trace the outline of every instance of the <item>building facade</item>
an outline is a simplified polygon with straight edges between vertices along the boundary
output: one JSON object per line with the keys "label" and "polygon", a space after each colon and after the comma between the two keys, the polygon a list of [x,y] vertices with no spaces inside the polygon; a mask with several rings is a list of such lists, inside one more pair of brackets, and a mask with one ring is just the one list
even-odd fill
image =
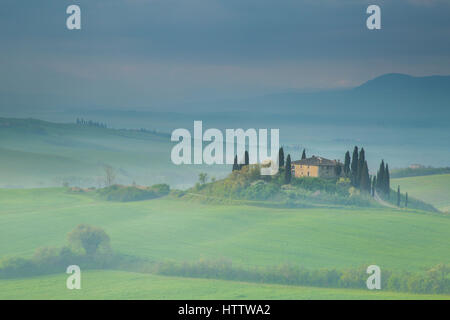
{"label": "building facade", "polygon": [[302,160],[292,161],[292,175],[298,178],[305,177],[311,177],[332,178],[341,176],[343,173],[343,164],[337,160],[331,160],[320,157],[313,156]]}

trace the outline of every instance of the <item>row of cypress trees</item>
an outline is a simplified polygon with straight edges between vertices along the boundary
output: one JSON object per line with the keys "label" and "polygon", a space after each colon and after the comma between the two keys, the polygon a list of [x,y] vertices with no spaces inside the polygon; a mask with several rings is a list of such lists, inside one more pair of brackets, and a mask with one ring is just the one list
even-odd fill
{"label": "row of cypress trees", "polygon": [[289,184],[291,182],[292,178],[292,171],[291,158],[290,154],[288,154],[285,162],[284,152],[283,147],[280,147],[278,154],[278,158],[279,166],[280,168],[284,168],[284,180],[285,184]]}
{"label": "row of cypress trees", "polygon": [[350,157],[350,153],[348,150],[345,155],[344,166],[344,173],[346,177],[350,178],[351,184],[356,188],[358,188],[364,191],[371,192],[371,186],[372,182],[369,173],[368,165],[365,156],[365,152],[364,148],[359,149],[356,145],[354,148],[352,157]]}
{"label": "row of cypress trees", "polygon": [[365,156],[365,151],[363,147],[359,150],[356,145],[351,158],[349,150],[345,155],[344,168],[344,174],[349,177],[353,186],[374,195],[375,190],[383,193],[388,196],[390,195],[390,178],[389,167],[387,163],[385,164],[384,160],[381,161],[379,169],[376,176],[371,177],[369,174],[368,165]]}
{"label": "row of cypress trees", "polygon": [[376,190],[377,191],[382,192],[389,197],[390,195],[390,178],[389,167],[387,163],[385,164],[383,159],[380,164],[380,167],[378,171],[377,175],[374,179],[376,180],[373,184]]}

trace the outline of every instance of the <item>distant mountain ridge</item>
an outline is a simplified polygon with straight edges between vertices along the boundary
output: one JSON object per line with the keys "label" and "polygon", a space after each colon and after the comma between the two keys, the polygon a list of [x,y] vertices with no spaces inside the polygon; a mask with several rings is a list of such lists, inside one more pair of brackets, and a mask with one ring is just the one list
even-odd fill
{"label": "distant mountain ridge", "polygon": [[256,110],[281,114],[297,114],[332,118],[336,121],[353,118],[361,120],[370,118],[381,120],[385,119],[407,121],[415,121],[419,120],[423,122],[441,124],[450,120],[450,76],[439,76],[415,77],[403,74],[386,74],[368,81],[357,87],[349,89],[324,91],[307,93],[294,93],[276,94],[244,101],[235,101],[229,108]]}
{"label": "distant mountain ridge", "polygon": [[[369,123],[386,123],[427,127],[447,125],[450,119],[450,76],[435,76],[418,77],[396,73],[391,73],[379,76],[353,88],[307,92],[284,92],[249,98],[194,102],[189,102],[167,106],[163,111],[150,107],[133,110],[127,109],[96,108],[61,106],[53,111],[46,109],[45,119],[58,122],[71,121],[77,116],[92,117],[108,123],[113,118],[118,126],[139,127],[144,119],[162,118],[156,125],[166,121],[169,128],[175,120],[191,118],[215,119],[215,123],[223,123],[230,117],[230,122],[241,122],[245,118],[256,118],[260,121],[272,121],[279,118],[283,123],[292,121],[337,124],[358,123],[362,125]],[[31,110],[35,106],[8,108],[6,96],[0,95],[0,116],[15,117],[39,117],[44,113]],[[163,115],[168,112],[170,116]]]}
{"label": "distant mountain ridge", "polygon": [[385,74],[368,81],[354,88],[354,90],[402,90],[423,89],[439,91],[446,90],[450,90],[450,76],[441,76],[437,75],[431,76],[417,77],[404,74],[394,73]]}

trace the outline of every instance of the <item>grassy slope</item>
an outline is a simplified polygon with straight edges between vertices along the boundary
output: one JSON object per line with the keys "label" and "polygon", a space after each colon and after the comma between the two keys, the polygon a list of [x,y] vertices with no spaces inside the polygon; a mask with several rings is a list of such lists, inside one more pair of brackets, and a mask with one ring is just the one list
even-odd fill
{"label": "grassy slope", "polygon": [[450,216],[408,210],[372,209],[349,208],[343,209],[275,209],[241,206],[216,206],[165,199],[128,203],[117,203],[94,200],[87,196],[70,194],[62,189],[4,190],[0,191],[0,257],[16,255],[30,256],[38,246],[60,246],[65,242],[66,234],[80,223],[87,223],[105,228],[112,240],[113,247],[118,251],[159,261],[169,259],[180,261],[223,258],[231,259],[234,264],[255,266],[293,263],[312,268],[359,266],[366,263],[378,265],[382,268],[412,270],[417,270],[440,263],[450,263],[448,235],[450,230]]}
{"label": "grassy slope", "polygon": [[[202,166],[176,166],[171,163],[170,154],[173,144],[168,136],[163,136],[147,132],[120,130],[81,126],[73,124],[61,124],[29,119],[10,119],[0,118],[0,186],[13,186],[17,187],[38,186],[61,186],[63,181],[71,181],[74,185],[97,186],[99,179],[103,178],[103,163],[111,164],[117,171],[117,177],[119,182],[131,184],[133,180],[140,184],[150,185],[157,183],[168,183],[172,185],[183,183],[190,187],[197,179],[198,172],[206,169]],[[212,170],[221,173],[225,168],[217,167]]]}
{"label": "grassy slope", "polygon": [[394,187],[400,185],[402,193],[407,192],[411,196],[429,203],[433,205],[440,210],[450,212],[450,174],[445,174],[441,175],[435,175],[412,177],[396,179],[392,179],[391,185]]}
{"label": "grassy slope", "polygon": [[145,274],[140,274],[128,272],[106,271],[90,271],[82,273],[82,290],[67,290],[66,285],[67,274],[63,274],[22,279],[0,280],[0,300],[7,299],[162,299],[295,299],[446,299],[450,299],[449,295],[419,295],[413,294],[363,290],[316,288],[248,283],[230,281],[199,279],[167,277]]}

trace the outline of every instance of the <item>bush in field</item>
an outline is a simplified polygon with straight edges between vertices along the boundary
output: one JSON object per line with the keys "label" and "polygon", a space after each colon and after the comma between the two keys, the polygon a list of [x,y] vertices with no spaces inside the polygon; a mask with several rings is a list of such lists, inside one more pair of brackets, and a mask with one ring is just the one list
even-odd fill
{"label": "bush in field", "polygon": [[431,292],[440,293],[450,293],[450,267],[444,264],[440,264],[427,271],[426,278],[427,276],[427,290]]}
{"label": "bush in field", "polygon": [[[217,197],[254,200],[255,190],[246,191],[254,182],[260,182],[265,183],[259,179],[261,179],[260,173],[260,169],[258,165],[245,165],[239,170],[233,171],[226,179],[194,187],[194,192],[201,192],[204,194]],[[261,199],[265,196],[258,195],[257,199]],[[261,190],[262,186],[258,186],[259,190]]]}
{"label": "bush in field", "polygon": [[64,272],[67,266],[74,264],[78,265],[83,268],[107,268],[117,264],[123,260],[122,256],[117,256],[113,255],[109,245],[110,238],[102,229],[86,225],[79,225],[73,231],[68,234],[68,239],[71,246],[64,246],[60,248],[48,247],[37,248],[31,259],[15,258],[7,258],[0,260],[0,278],[6,278],[30,276]]}
{"label": "bush in field", "polygon": [[68,234],[68,238],[69,244],[76,248],[82,248],[89,255],[94,255],[97,251],[102,249],[106,252],[110,251],[110,238],[103,229],[84,224],[80,224],[72,231]]}
{"label": "bush in field", "polygon": [[348,188],[340,188],[340,185],[336,185],[337,179],[328,179],[309,177],[303,177],[301,178],[296,178],[292,179],[291,184],[298,187],[311,191],[324,191],[330,193],[337,193],[348,194]]}
{"label": "bush in field", "polygon": [[117,201],[124,202],[135,201],[148,200],[160,197],[167,195],[170,191],[170,187],[166,184],[158,184],[150,187],[146,187],[126,186],[115,185],[97,190],[97,192],[100,196],[106,200],[111,201]]}
{"label": "bush in field", "polygon": [[155,191],[157,194],[161,195],[165,195],[169,194],[170,190],[170,189],[169,185],[165,184],[158,184],[151,186],[151,189]]}
{"label": "bush in field", "polygon": [[0,276],[4,278],[15,277],[19,277],[25,275],[32,274],[35,270],[33,263],[29,260],[22,258],[10,258],[8,259],[4,259],[0,261]]}
{"label": "bush in field", "polygon": [[263,181],[257,181],[257,182],[242,190],[241,194],[244,199],[253,200],[265,200],[278,193],[279,191],[279,187],[275,185],[271,184],[264,183]]}
{"label": "bush in field", "polygon": [[[262,268],[255,268],[233,267],[231,261],[224,260],[210,261],[202,260],[198,262],[186,262],[182,263],[168,262],[158,264],[155,269],[156,274],[175,276],[223,279],[241,281],[272,283],[291,285],[303,285],[320,287],[353,288],[366,289],[366,281],[369,276],[366,272],[367,266],[343,270],[329,269],[308,270],[302,267],[285,264],[277,266]],[[381,278],[381,288],[385,290],[421,293],[446,294],[450,293],[450,275],[448,266],[441,264],[434,267],[427,272],[415,274],[406,272],[394,274],[387,270],[383,270]]]}

